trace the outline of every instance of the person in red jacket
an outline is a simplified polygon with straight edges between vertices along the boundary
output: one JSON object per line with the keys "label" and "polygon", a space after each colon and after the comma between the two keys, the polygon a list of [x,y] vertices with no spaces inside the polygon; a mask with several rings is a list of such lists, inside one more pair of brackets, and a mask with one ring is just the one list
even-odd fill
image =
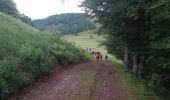
{"label": "person in red jacket", "polygon": [[96,61],[99,61],[100,57],[100,55],[101,55],[99,51],[97,51],[96,53],[95,51]]}

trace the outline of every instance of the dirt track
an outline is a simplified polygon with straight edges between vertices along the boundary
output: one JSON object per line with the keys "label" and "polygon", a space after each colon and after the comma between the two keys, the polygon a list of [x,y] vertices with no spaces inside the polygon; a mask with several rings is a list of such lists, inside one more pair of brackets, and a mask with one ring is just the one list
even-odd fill
{"label": "dirt track", "polygon": [[123,90],[122,87],[121,79],[119,75],[113,70],[111,65],[107,62],[105,61],[100,63],[100,69],[98,73],[97,78],[96,80],[98,85],[97,86],[94,93],[95,94],[94,96],[95,100],[128,100],[127,96]]}
{"label": "dirt track", "polygon": [[[92,89],[89,94],[91,100],[128,100],[128,98],[124,91],[123,91],[121,83],[121,79],[119,75],[114,71],[110,68],[112,67],[107,61],[103,61],[98,63],[94,62],[89,62],[81,64],[76,65],[64,70],[60,72],[57,72],[52,75],[44,82],[39,82],[35,84],[32,88],[26,91],[22,95],[18,96],[17,100],[19,99],[20,100],[76,100],[72,97],[77,96],[74,94],[82,94],[76,92],[82,92],[82,82],[76,78],[74,78],[80,74],[80,73],[84,71],[93,70],[97,67],[98,67],[98,69],[93,79],[96,82],[93,83],[92,84],[95,88]],[[89,100],[89,99],[82,98],[84,97],[82,96],[79,97],[75,99],[78,100]],[[88,77],[87,80],[84,82],[88,81]],[[94,84],[95,83],[95,86],[94,85]]]}

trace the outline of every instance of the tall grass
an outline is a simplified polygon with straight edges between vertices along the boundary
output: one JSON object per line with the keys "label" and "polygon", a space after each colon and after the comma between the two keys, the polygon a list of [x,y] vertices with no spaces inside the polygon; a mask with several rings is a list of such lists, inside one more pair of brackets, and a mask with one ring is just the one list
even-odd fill
{"label": "tall grass", "polygon": [[155,91],[151,88],[147,86],[143,80],[138,78],[132,73],[127,69],[123,67],[123,65],[122,61],[121,61],[117,59],[109,59],[111,64],[112,64],[113,67],[112,67],[114,71],[116,71],[120,75],[122,80],[124,92],[125,90],[126,92],[131,98],[131,100],[163,100],[160,95],[157,95]]}

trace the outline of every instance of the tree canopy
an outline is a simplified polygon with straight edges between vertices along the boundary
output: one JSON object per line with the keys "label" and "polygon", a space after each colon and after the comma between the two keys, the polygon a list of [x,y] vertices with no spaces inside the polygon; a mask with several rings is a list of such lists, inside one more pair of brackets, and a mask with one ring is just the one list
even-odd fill
{"label": "tree canopy", "polygon": [[16,18],[21,20],[26,23],[32,26],[33,24],[32,25],[32,20],[27,16],[23,15],[25,14],[20,14],[17,8],[16,9],[16,5],[13,0],[0,0],[0,12],[3,12]]}
{"label": "tree canopy", "polygon": [[12,1],[14,0],[0,0],[0,11],[10,15],[15,16],[15,17],[19,15],[19,13],[16,7],[16,4]]}

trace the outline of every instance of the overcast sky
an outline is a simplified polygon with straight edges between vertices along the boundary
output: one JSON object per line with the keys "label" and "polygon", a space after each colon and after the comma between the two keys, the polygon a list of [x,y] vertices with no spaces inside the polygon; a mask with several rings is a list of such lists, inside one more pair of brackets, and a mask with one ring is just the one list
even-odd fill
{"label": "overcast sky", "polygon": [[14,0],[15,4],[16,2],[17,7],[21,14],[22,13],[23,13],[29,17],[33,19],[41,19],[47,17],[51,15],[65,13],[75,12],[77,13],[84,12],[80,9],[82,8],[78,8],[78,4],[79,6],[83,0],[64,0],[66,2],[62,2],[63,0]]}

